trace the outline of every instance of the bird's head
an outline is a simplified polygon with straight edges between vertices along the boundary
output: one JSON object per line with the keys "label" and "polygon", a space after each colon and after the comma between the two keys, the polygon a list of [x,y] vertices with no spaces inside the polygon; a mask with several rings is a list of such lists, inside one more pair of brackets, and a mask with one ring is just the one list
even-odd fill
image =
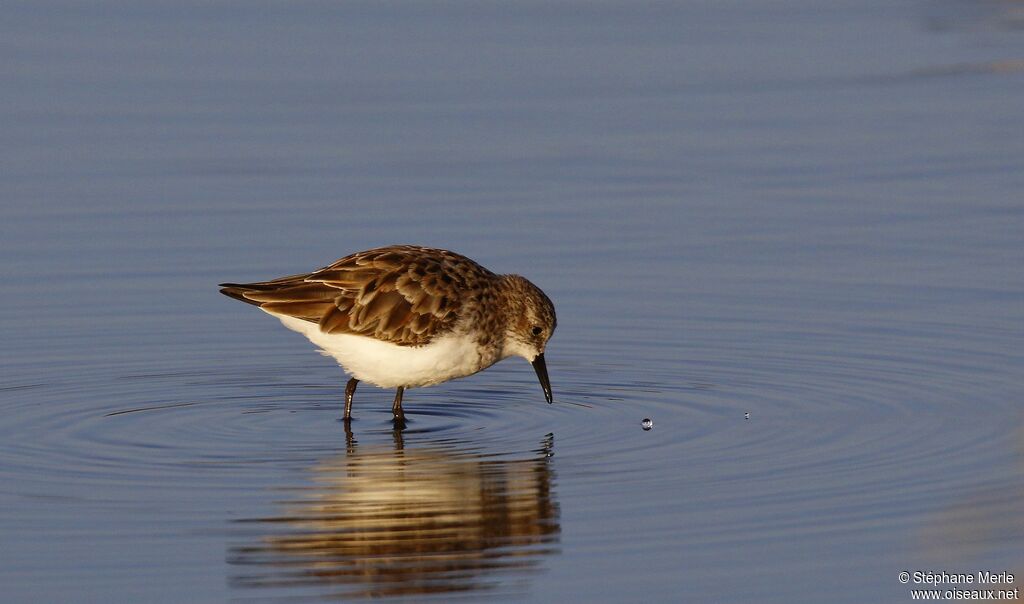
{"label": "bird's head", "polygon": [[546,346],[557,325],[554,305],[544,292],[526,279],[517,275],[504,275],[509,313],[506,318],[506,327],[502,357],[519,356],[530,362],[536,371],[547,401],[551,403],[553,399],[544,356]]}

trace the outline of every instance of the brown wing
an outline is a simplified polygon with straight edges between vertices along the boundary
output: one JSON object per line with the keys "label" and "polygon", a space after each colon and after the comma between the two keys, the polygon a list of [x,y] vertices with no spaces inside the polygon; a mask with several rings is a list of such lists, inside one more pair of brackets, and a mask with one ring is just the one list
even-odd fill
{"label": "brown wing", "polygon": [[368,336],[402,345],[424,345],[454,325],[461,311],[460,292],[495,275],[464,256],[441,250],[408,246],[391,246],[353,254],[311,273],[286,277],[271,281],[248,284],[223,284],[222,293],[260,307],[269,312],[286,315],[317,323],[325,333],[345,333]]}

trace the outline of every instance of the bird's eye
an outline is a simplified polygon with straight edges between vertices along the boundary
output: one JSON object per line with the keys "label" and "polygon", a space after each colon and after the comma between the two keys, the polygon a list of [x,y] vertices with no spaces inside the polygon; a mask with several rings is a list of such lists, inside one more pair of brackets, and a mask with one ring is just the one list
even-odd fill
{"label": "bird's eye", "polygon": [[540,326],[537,326],[533,327],[532,332],[534,336],[537,336],[541,334],[543,330]]}

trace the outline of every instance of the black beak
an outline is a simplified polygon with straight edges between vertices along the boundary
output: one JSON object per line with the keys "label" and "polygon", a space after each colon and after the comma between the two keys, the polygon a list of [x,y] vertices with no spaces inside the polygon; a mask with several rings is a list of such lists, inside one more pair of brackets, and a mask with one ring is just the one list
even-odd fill
{"label": "black beak", "polygon": [[549,404],[553,403],[553,397],[543,352],[536,357],[532,363],[532,365],[535,370],[543,390],[546,400]]}

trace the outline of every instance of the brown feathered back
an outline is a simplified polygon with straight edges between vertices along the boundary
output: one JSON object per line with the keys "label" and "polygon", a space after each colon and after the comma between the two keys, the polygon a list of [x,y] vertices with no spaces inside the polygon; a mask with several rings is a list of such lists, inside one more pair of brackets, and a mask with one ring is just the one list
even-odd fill
{"label": "brown feathered back", "polygon": [[222,284],[221,293],[257,306],[271,313],[289,316],[316,323],[327,333],[343,333],[367,336],[401,345],[415,346],[428,343],[437,335],[451,329],[459,318],[462,310],[459,293],[483,281],[492,281],[496,275],[466,257],[444,250],[403,245],[397,245],[369,250],[350,255],[314,272],[249,284]]}

